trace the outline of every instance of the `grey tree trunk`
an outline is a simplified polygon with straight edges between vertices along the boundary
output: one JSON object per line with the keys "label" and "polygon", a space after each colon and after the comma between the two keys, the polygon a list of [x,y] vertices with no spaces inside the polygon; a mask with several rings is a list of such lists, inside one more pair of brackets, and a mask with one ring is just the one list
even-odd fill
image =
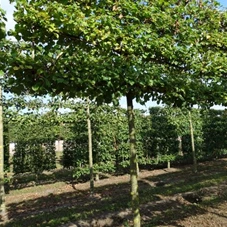
{"label": "grey tree trunk", "polygon": [[138,184],[138,169],[137,154],[135,146],[136,146],[135,129],[135,123],[134,118],[135,118],[134,114],[133,105],[133,99],[132,97],[129,93],[127,96],[127,104],[128,120],[129,130],[130,150],[130,169],[131,189],[132,202],[133,222],[133,226],[136,227],[140,227],[141,225],[141,221],[139,205],[139,201]]}
{"label": "grey tree trunk", "polygon": [[167,164],[167,169],[170,169],[171,167],[171,163],[168,159]]}
{"label": "grey tree trunk", "polygon": [[183,156],[183,152],[182,143],[182,136],[178,136],[177,141],[178,139],[179,144],[178,142],[178,155]]}
{"label": "grey tree trunk", "polygon": [[194,134],[193,124],[192,123],[191,113],[189,110],[189,120],[190,126],[191,142],[192,151],[193,161],[193,172],[196,173],[197,171],[197,162],[195,150]]}
{"label": "grey tree trunk", "polygon": [[94,181],[93,164],[93,160],[92,143],[92,133],[91,128],[90,111],[90,101],[87,97],[87,120],[88,136],[88,145],[89,161],[90,177],[90,188],[91,194],[93,194],[94,188]]}
{"label": "grey tree trunk", "polygon": [[6,207],[5,200],[5,196],[4,179],[4,151],[3,134],[3,114],[2,97],[2,88],[0,85],[0,195],[1,211],[2,217],[4,221],[7,221],[8,219]]}

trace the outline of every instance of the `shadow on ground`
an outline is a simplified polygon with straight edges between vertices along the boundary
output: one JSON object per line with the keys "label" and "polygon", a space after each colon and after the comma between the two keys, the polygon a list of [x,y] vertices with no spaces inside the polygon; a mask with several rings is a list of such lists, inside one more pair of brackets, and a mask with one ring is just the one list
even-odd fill
{"label": "shadow on ground", "polygon": [[[66,192],[59,189],[50,184],[47,188],[42,188],[43,192],[39,192],[40,188],[34,186],[31,191],[23,192],[24,188],[16,191],[20,196],[25,196],[20,201],[8,203],[8,213],[10,221],[3,226],[10,227],[47,226],[51,227],[58,226],[66,227],[71,225],[83,227],[98,227],[111,226],[115,227],[126,226],[131,226],[130,197],[130,191],[129,176],[120,176],[120,180],[113,181],[111,177],[104,180],[106,183],[102,185],[102,179],[97,185],[92,196],[87,186],[81,188],[76,185]],[[141,173],[141,178],[139,182],[142,221],[144,226],[181,226],[179,222],[190,217],[197,216],[208,212],[203,205],[208,206],[221,203],[226,197],[225,191],[227,191],[225,186],[227,181],[226,170],[226,160],[220,160],[212,164],[208,162],[199,165],[199,171],[196,175],[191,172],[191,168],[182,168],[174,173],[169,170],[163,170],[156,174],[155,171],[146,172],[146,174]],[[201,201],[198,204],[197,201],[187,201],[184,196],[188,193],[192,193],[201,197]]]}

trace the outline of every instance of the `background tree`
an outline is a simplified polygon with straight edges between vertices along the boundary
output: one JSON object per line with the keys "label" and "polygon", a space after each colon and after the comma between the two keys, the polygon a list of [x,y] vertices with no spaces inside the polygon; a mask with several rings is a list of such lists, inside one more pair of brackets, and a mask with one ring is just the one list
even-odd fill
{"label": "background tree", "polygon": [[[175,108],[166,108],[168,122],[174,126],[176,131],[178,135],[177,139],[178,143],[178,151],[179,155],[183,156],[183,155],[187,156],[191,154],[192,158],[192,162],[194,163],[193,168],[196,173],[197,169],[197,156],[198,158],[200,154],[201,156],[202,148],[202,121],[200,111],[201,110],[193,108],[191,109],[179,108],[173,107]],[[183,147],[184,149],[185,152],[183,152]]]}
{"label": "background tree", "polygon": [[203,124],[204,144],[204,148],[203,148],[205,152],[204,157],[206,159],[214,158],[218,158],[226,154],[227,150],[227,130],[226,132],[227,124],[227,117],[226,110],[210,110],[208,111],[204,111],[203,114],[203,119],[204,123]]}
{"label": "background tree", "polygon": [[54,122],[53,124],[54,119],[52,114],[47,113],[42,116],[34,114],[29,114],[21,116],[18,116],[19,120],[14,121],[14,126],[12,124],[11,127],[13,127],[17,124],[17,134],[14,143],[16,143],[15,152],[13,157],[14,173],[31,172],[39,174],[46,170],[54,169],[56,167],[55,158],[55,148],[54,144],[57,137],[55,132],[56,126]]}
{"label": "background tree", "polygon": [[166,108],[156,107],[152,107],[154,108],[150,108],[150,112],[152,125],[151,138],[152,136],[151,148],[150,148],[153,152],[153,158],[157,164],[164,162],[168,162],[168,167],[170,167],[170,162],[175,160],[174,159],[176,158],[178,151],[178,142],[177,140],[178,136],[176,127],[169,119],[171,115],[169,113]]}

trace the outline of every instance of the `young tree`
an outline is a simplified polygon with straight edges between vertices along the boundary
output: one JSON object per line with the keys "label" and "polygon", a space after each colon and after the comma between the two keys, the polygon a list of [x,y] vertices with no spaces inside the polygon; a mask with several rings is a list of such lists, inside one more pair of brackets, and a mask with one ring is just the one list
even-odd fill
{"label": "young tree", "polygon": [[178,146],[179,150],[178,154],[183,156],[183,143],[185,147],[184,140],[185,136],[189,135],[190,133],[190,149],[192,154],[193,170],[195,172],[197,172],[197,165],[196,150],[199,151],[201,147],[201,145],[199,145],[199,137],[201,137],[202,131],[201,133],[202,124],[200,116],[200,112],[199,109],[191,109],[177,108],[167,107],[166,109],[168,118],[168,122],[173,125],[174,125],[178,134]]}
{"label": "young tree", "polygon": [[195,150],[194,134],[194,130],[192,120],[191,113],[189,110],[188,114],[189,112],[189,122],[190,128],[191,144],[192,151],[193,161],[193,172],[196,173],[197,171],[197,162]]}
{"label": "young tree", "polygon": [[[2,92],[2,84],[0,84],[0,203],[1,213],[4,221],[6,221],[8,219],[7,214],[5,200],[4,178],[4,151],[3,132],[3,111]],[[5,22],[6,20],[4,16],[5,15],[4,11],[0,8],[0,63],[0,83],[2,80],[4,67],[5,65],[5,59],[4,61],[5,54],[3,51],[4,47],[5,35]]]}
{"label": "young tree", "polygon": [[10,90],[18,92],[26,91],[42,94],[50,93],[55,94],[61,93],[68,97],[83,96],[101,103],[117,102],[122,95],[127,97],[131,160],[131,189],[134,226],[140,226],[139,198],[138,194],[136,144],[133,105],[133,99],[144,103],[150,98],[163,101],[168,104],[194,104],[200,102],[211,104],[224,101],[226,81],[222,76],[227,67],[225,30],[226,18],[226,13],[219,10],[217,1],[200,1],[196,0],[186,1],[172,0],[168,1],[158,0],[152,0],[136,1],[132,0],[110,1],[105,0],[95,1],[79,0],[81,1],[13,0],[16,4],[15,18],[16,24],[14,35],[21,44],[18,48],[12,51],[12,58],[8,70],[9,84],[15,84]]}
{"label": "young tree", "polygon": [[93,171],[94,173],[93,168],[93,159],[92,142],[92,133],[91,126],[90,109],[90,101],[87,97],[87,122],[88,138],[88,146],[89,162],[90,178],[90,190],[92,195],[94,191],[94,176]]}

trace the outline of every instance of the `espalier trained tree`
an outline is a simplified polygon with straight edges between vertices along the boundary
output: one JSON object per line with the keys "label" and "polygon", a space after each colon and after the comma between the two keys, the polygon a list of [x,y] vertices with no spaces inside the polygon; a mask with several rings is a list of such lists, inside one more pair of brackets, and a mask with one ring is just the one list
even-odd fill
{"label": "espalier trained tree", "polygon": [[55,1],[43,0],[10,0],[16,3],[16,10],[14,16],[16,22],[15,31],[12,33],[20,43],[19,47],[12,51],[12,57],[8,71],[8,81],[11,85],[11,90],[19,93],[26,91],[42,94],[63,94],[67,97],[87,97],[98,102],[117,102],[122,95],[127,97],[131,161],[131,185],[132,205],[134,226],[140,226],[139,195],[138,196],[136,144],[133,107],[133,98],[142,103],[151,98],[162,101],[168,104],[194,104],[200,102],[204,104],[212,104],[218,102],[224,102],[226,98],[226,80],[223,76],[227,70],[226,46],[227,42],[225,29],[226,21],[226,13],[219,10],[217,1],[193,0],[172,0],[168,1],[160,0],[145,0],[141,1],[127,0],[114,0],[87,1],[59,0]]}

